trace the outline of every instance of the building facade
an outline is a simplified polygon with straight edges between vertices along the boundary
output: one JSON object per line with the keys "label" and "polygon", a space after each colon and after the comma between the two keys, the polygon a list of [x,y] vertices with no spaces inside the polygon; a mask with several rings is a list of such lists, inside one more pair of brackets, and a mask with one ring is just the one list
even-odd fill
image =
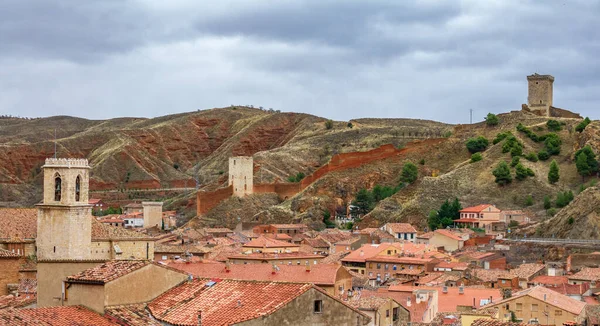
{"label": "building facade", "polygon": [[233,157],[229,158],[229,180],[228,184],[233,187],[233,196],[243,197],[253,193],[253,157],[244,157],[240,156],[238,157]]}

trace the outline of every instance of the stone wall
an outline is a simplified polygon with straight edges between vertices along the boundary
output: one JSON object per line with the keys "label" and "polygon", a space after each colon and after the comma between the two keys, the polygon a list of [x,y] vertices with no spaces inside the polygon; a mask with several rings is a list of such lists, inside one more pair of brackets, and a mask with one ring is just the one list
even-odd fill
{"label": "stone wall", "polygon": [[233,187],[231,185],[225,188],[221,188],[214,191],[207,192],[203,191],[198,191],[197,196],[197,215],[199,216],[206,213],[216,206],[220,202],[232,196],[233,194]]}
{"label": "stone wall", "polygon": [[162,224],[162,210],[163,202],[142,202],[143,210],[144,226],[145,228],[157,226],[160,228]]}
{"label": "stone wall", "polygon": [[77,262],[43,262],[39,261],[37,265],[38,272],[37,277],[37,307],[62,306],[62,285],[67,276],[76,274],[86,269],[92,268],[101,263],[101,261]]}
{"label": "stone wall", "polygon": [[88,259],[91,242],[91,207],[83,206],[47,206],[38,206],[37,231],[37,237],[36,241],[38,258],[42,260],[47,259]]}
{"label": "stone wall", "polygon": [[0,295],[5,295],[9,294],[7,287],[8,284],[19,284],[19,268],[22,260],[18,258],[0,258]]}
{"label": "stone wall", "polygon": [[554,107],[550,107],[550,116],[553,117],[569,118],[582,119],[582,116],[576,113],[563,109]]}

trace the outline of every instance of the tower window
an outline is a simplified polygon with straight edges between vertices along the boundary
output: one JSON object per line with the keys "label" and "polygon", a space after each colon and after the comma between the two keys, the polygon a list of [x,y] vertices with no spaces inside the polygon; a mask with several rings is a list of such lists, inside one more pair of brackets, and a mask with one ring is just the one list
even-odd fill
{"label": "tower window", "polygon": [[540,100],[540,104],[542,104],[542,100]]}
{"label": "tower window", "polygon": [[62,191],[61,180],[60,176],[57,176],[55,179],[55,195],[54,200],[57,201],[61,201],[61,195]]}
{"label": "tower window", "polygon": [[80,200],[80,176],[77,176],[76,180],[75,189],[75,199],[78,203]]}

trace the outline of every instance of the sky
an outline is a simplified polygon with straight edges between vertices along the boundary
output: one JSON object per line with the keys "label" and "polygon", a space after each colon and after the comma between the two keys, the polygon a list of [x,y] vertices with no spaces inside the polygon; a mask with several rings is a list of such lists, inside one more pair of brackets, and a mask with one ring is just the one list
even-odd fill
{"label": "sky", "polygon": [[237,0],[204,1],[190,0],[1,0],[0,5],[0,114],[31,117],[67,115],[98,119],[127,116],[148,117],[233,105],[250,105],[290,112],[303,112],[342,121],[361,117],[429,119],[452,123],[469,123],[469,109],[473,109],[473,121],[480,121],[488,112],[499,113],[520,109],[527,100],[527,76],[535,72],[554,75],[554,105],[596,119],[600,118],[600,1],[554,0],[388,0],[263,0],[259,1]]}

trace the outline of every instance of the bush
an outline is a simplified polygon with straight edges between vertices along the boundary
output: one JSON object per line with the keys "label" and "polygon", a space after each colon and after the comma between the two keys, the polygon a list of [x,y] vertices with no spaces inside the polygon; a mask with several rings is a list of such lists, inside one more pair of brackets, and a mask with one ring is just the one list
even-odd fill
{"label": "bush", "polygon": [[451,131],[447,131],[443,133],[442,137],[444,138],[448,138],[452,136],[452,132]]}
{"label": "bush", "polygon": [[526,171],[527,171],[527,175],[531,177],[535,176],[535,175],[534,171],[530,168],[527,168]]}
{"label": "bush", "polygon": [[544,209],[546,209],[546,210],[551,208],[552,207],[552,203],[550,198],[549,196],[545,196],[544,199]]}
{"label": "bush", "polygon": [[219,170],[218,173],[219,175],[223,175],[225,172],[223,170]]}
{"label": "bush", "polygon": [[510,131],[505,131],[507,132],[499,133],[497,134],[493,141],[493,143],[494,145],[502,141],[512,134]]}
{"label": "bush", "polygon": [[514,168],[515,167],[520,163],[520,157],[516,156],[517,157],[513,157],[511,162],[510,166]]}
{"label": "bush", "polygon": [[348,128],[353,128],[353,124],[350,122],[348,122],[347,125]]}
{"label": "bush", "polygon": [[551,208],[547,210],[547,215],[551,217],[555,216],[557,212],[557,209],[555,208]]}
{"label": "bush", "polygon": [[529,153],[525,158],[530,161],[533,162],[537,162],[538,160],[538,156],[534,153]]}
{"label": "bush", "polygon": [[596,161],[596,156],[590,146],[586,146],[575,153],[575,160],[578,173],[582,176],[582,177],[585,182],[585,177],[593,174],[598,172],[599,168],[599,164],[597,160]]}
{"label": "bush", "polygon": [[512,220],[510,221],[508,226],[512,228],[517,227],[519,224],[519,222],[515,220]]}
{"label": "bush", "polygon": [[515,168],[516,174],[515,178],[520,181],[524,180],[525,179],[529,176],[527,169],[520,163],[518,163]]}
{"label": "bush", "polygon": [[561,129],[561,124],[556,120],[551,119],[547,121],[546,125],[549,131],[560,131]]}
{"label": "bush", "polygon": [[578,132],[582,132],[587,126],[592,121],[588,118],[590,117],[586,117],[583,121],[576,126],[575,130]]}
{"label": "bush", "polygon": [[505,161],[501,161],[496,168],[492,172],[495,177],[495,182],[502,186],[508,184],[512,182],[512,178],[510,170],[508,165]]}
{"label": "bush", "polygon": [[544,142],[545,148],[549,155],[556,155],[560,154],[560,149],[562,142],[560,138],[557,134],[551,133],[545,136]]}
{"label": "bush", "polygon": [[325,126],[327,130],[328,130],[332,129],[334,124],[332,120],[328,120],[325,122]]}
{"label": "bush", "polygon": [[425,159],[421,159],[419,162],[420,165],[425,165]]}
{"label": "bush", "polygon": [[537,155],[539,159],[539,160],[544,161],[548,160],[550,157],[550,156],[546,150],[540,150]]}
{"label": "bush", "polygon": [[488,146],[489,144],[488,140],[484,137],[483,136],[479,136],[475,138],[471,138],[466,142],[466,146],[469,151],[469,152],[473,153],[480,152],[484,151]]}
{"label": "bush", "polygon": [[560,177],[559,172],[559,168],[557,163],[556,160],[553,160],[550,165],[549,171],[548,174],[548,179],[549,183],[554,184],[559,181]]}
{"label": "bush", "polygon": [[555,202],[556,207],[561,208],[566,206],[574,199],[574,195],[572,191],[566,191],[564,192],[558,192]]}
{"label": "bush", "polygon": [[494,126],[498,125],[499,121],[498,117],[494,114],[490,113],[488,113],[486,119],[486,124],[489,126]]}
{"label": "bush", "polygon": [[290,182],[300,182],[303,178],[304,180],[305,174],[303,172],[299,172],[295,175],[289,176],[287,180]]}
{"label": "bush", "polygon": [[534,204],[533,197],[530,195],[529,194],[526,198],[525,203],[526,206],[532,206]]}
{"label": "bush", "polygon": [[511,136],[508,136],[505,143],[503,144],[502,151],[504,153],[510,152],[512,157],[521,156],[522,154],[522,150],[523,146],[521,142],[515,137],[513,135],[509,135]]}
{"label": "bush", "polygon": [[410,162],[406,162],[408,163],[405,163],[402,169],[401,176],[401,181],[409,184],[415,181],[418,177],[418,170],[417,166]]}
{"label": "bush", "polygon": [[471,157],[471,161],[469,162],[474,163],[482,160],[483,157],[482,157],[481,153],[473,153]]}
{"label": "bush", "polygon": [[573,217],[569,217],[567,221],[568,224],[571,225],[574,223],[574,219]]}

